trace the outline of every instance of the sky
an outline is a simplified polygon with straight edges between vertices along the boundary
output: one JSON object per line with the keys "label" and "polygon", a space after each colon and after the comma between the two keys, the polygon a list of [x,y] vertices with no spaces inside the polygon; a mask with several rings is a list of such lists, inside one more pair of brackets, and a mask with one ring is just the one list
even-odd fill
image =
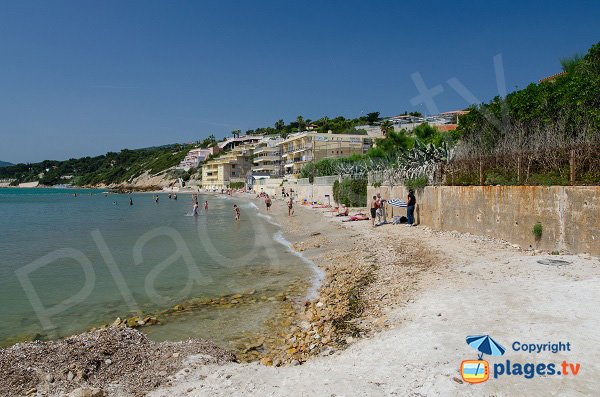
{"label": "sky", "polygon": [[235,129],[245,130],[272,125],[280,118],[289,123],[299,115],[312,119],[337,116],[356,117],[376,110],[387,116],[415,110],[428,114],[463,108],[474,102],[482,102],[561,71],[560,58],[584,52],[600,39],[600,1],[519,1],[509,2],[461,1],[295,1],[291,0],[255,1],[59,1],[0,1],[0,160],[16,163],[97,155],[110,151],[198,140],[212,133],[221,139]]}

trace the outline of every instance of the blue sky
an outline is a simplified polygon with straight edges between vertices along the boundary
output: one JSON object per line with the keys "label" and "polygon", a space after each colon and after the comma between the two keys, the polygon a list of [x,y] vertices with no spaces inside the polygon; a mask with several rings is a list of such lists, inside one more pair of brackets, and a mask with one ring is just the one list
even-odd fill
{"label": "blue sky", "polygon": [[300,115],[314,120],[325,115],[353,117],[375,110],[386,116],[413,110],[431,113],[425,105],[410,103],[419,93],[411,76],[417,72],[428,88],[439,86],[432,102],[439,111],[463,108],[469,104],[447,81],[456,78],[476,99],[486,101],[498,94],[493,57],[501,53],[506,88],[510,91],[560,71],[559,58],[585,51],[600,38],[600,1],[518,1],[506,3],[474,1],[284,1],[18,1],[0,3],[0,161],[27,162],[102,154],[109,151],[196,140],[211,133],[221,137],[236,129],[245,130],[273,124],[279,118],[289,121]]}

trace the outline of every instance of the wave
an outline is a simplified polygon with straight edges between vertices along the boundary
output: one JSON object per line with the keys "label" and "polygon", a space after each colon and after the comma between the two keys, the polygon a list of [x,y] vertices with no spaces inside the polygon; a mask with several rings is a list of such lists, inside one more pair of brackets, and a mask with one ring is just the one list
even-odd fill
{"label": "wave", "polygon": [[268,215],[258,212],[256,215],[261,218],[265,219],[272,225],[280,227],[281,225],[273,220],[273,218],[269,215]]}
{"label": "wave", "polygon": [[273,239],[280,244],[286,247],[288,251],[299,258],[304,262],[309,265],[314,274],[312,280],[312,284],[307,293],[306,299],[309,300],[315,299],[318,295],[318,290],[321,284],[325,277],[325,272],[321,269],[313,262],[300,253],[294,250],[291,243],[284,237],[282,231],[279,231],[274,234]]}
{"label": "wave", "polygon": [[256,204],[255,204],[252,202],[246,202],[248,203],[241,204],[240,207],[245,208],[252,208],[258,211],[259,209]]}

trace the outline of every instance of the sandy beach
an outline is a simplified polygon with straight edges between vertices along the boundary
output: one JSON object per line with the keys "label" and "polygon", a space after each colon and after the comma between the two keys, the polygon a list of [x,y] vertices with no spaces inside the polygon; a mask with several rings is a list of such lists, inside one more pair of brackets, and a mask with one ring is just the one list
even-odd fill
{"label": "sandy beach", "polygon": [[[293,249],[318,266],[325,274],[315,300],[286,300],[289,306],[259,335],[253,335],[235,352],[240,362],[232,362],[223,350],[201,342],[179,352],[173,360],[171,345],[149,347],[157,353],[143,373],[145,378],[157,380],[152,384],[139,385],[130,379],[140,369],[140,362],[122,366],[123,371],[106,373],[100,364],[94,377],[68,379],[68,371],[60,374],[66,379],[51,379],[43,373],[50,368],[38,368],[40,384],[28,388],[29,395],[61,395],[78,387],[99,387],[110,396],[144,395],[148,390],[150,396],[313,396],[466,395],[591,395],[598,387],[598,353],[600,316],[595,309],[600,301],[600,260],[591,256],[553,255],[537,251],[524,251],[504,242],[485,237],[396,225],[372,228],[370,221],[344,222],[330,211],[295,205],[295,216],[288,217],[286,204],[276,199],[269,216],[282,227],[283,234]],[[462,381],[459,369],[462,360],[477,359],[477,352],[465,343],[466,335],[490,334],[507,348],[505,357],[485,357],[491,365],[509,360],[516,362],[577,362],[582,369],[577,376],[539,376],[529,379],[519,376],[502,376],[479,385],[470,385]],[[534,354],[511,349],[514,340],[525,343],[570,342],[573,350],[567,352]],[[240,195],[245,199],[254,201],[261,213],[267,215],[264,202],[249,195]],[[559,266],[538,263],[546,258],[566,261]],[[35,365],[51,367],[53,361],[41,363],[30,358]],[[68,356],[60,361],[68,368]],[[89,333],[74,338],[90,339]],[[16,370],[5,362],[8,371]],[[27,395],[22,392],[2,395]]]}

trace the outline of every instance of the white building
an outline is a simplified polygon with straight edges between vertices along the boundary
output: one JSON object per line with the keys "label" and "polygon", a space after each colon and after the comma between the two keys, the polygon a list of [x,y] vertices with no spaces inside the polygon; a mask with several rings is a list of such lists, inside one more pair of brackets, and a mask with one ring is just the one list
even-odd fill
{"label": "white building", "polygon": [[220,147],[211,147],[213,148],[199,149],[194,149],[190,150],[184,159],[179,164],[178,168],[187,171],[192,168],[197,168],[207,157],[220,151]]}

